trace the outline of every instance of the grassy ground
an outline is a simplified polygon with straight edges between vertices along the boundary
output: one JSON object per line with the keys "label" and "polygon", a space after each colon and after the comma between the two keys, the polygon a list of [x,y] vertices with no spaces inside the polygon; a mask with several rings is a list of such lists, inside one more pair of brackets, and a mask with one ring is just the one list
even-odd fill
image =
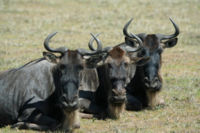
{"label": "grassy ground", "polygon": [[[163,55],[163,62],[162,73],[164,81],[164,86],[160,96],[164,98],[166,103],[165,107],[158,107],[154,110],[146,110],[138,112],[132,112],[124,111],[122,119],[118,120],[81,120],[81,129],[76,132],[81,133],[121,133],[144,132],[148,133],[175,132],[200,132],[200,42],[200,0],[167,0],[163,1],[157,0],[138,0],[137,2],[132,0],[80,0],[73,1],[67,0],[14,0],[10,1],[6,0],[0,0],[0,71],[19,66],[29,61],[42,56],[44,38],[50,33],[54,31],[59,32],[52,43],[55,47],[64,45],[73,49],[81,47],[87,48],[87,44],[90,38],[89,33],[102,33],[100,38],[105,46],[118,44],[124,40],[122,30],[125,23],[133,16],[134,20],[130,29],[132,32],[137,33],[143,32],[148,33],[157,33],[170,34],[175,30],[167,17],[171,17],[179,25],[181,32],[177,46],[171,49],[166,49]],[[13,133],[17,132],[32,133],[36,131],[26,131],[12,130],[8,127],[0,129],[0,133]]]}

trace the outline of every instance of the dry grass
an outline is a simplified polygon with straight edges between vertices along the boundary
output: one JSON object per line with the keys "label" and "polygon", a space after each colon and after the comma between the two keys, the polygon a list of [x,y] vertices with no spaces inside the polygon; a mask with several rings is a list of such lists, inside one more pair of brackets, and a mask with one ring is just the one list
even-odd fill
{"label": "dry grass", "polygon": [[[199,0],[167,0],[163,1],[157,0],[140,0],[136,1],[130,0],[78,0],[74,1],[66,0],[42,0],[14,0],[10,1],[6,0],[0,0],[0,70],[2,71],[10,68],[17,67],[29,61],[42,56],[41,52],[44,50],[42,43],[45,37],[54,30],[59,32],[52,42],[52,45],[56,47],[63,45],[73,49],[80,47],[86,47],[90,37],[89,33],[102,33],[100,38],[105,46],[110,45],[114,45],[124,41],[122,29],[125,23],[133,16],[134,20],[130,29],[132,32],[137,33],[143,32],[148,33],[172,33],[174,29],[168,18],[170,16],[179,25],[181,32],[177,46],[171,49],[167,49],[164,53],[163,60],[162,74],[164,79],[164,86],[161,95],[166,101],[166,107],[158,107],[154,110],[146,110],[138,112],[124,112],[122,119],[118,120],[81,120],[81,129],[76,132],[81,133],[115,133],[150,132],[154,133],[169,132],[200,132],[200,42],[200,7]],[[0,133],[13,133],[17,132],[22,133],[31,133],[35,131],[24,131],[12,130],[8,127],[0,129]]]}

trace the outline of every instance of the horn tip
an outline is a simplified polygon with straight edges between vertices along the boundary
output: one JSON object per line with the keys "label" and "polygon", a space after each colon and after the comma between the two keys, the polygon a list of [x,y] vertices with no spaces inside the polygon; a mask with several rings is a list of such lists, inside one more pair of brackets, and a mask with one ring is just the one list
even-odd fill
{"label": "horn tip", "polygon": [[170,20],[175,27],[177,31],[175,32],[179,33],[180,32],[178,27],[176,23],[173,21],[171,17],[169,17]]}
{"label": "horn tip", "polygon": [[101,33],[99,33],[95,35],[92,33],[90,33],[91,36],[95,38],[99,36]]}
{"label": "horn tip", "polygon": [[95,35],[92,33],[89,34],[94,38],[95,38]]}
{"label": "horn tip", "polygon": [[175,23],[171,17],[169,17],[170,20],[174,25]]}
{"label": "horn tip", "polygon": [[130,24],[133,20],[133,19],[132,17],[129,21]]}
{"label": "horn tip", "polygon": [[58,32],[57,31],[50,34],[51,37],[52,35],[52,37],[56,35]]}

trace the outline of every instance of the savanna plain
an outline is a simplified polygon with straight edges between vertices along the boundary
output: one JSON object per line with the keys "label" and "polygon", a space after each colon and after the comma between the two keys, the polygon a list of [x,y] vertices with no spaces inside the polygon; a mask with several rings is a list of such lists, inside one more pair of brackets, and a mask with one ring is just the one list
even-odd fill
{"label": "savanna plain", "polygon": [[[18,67],[34,59],[41,57],[44,50],[43,45],[43,41],[50,32],[59,31],[52,41],[52,47],[66,46],[71,49],[81,48],[88,48],[87,45],[90,38],[90,33],[102,33],[99,37],[104,46],[113,46],[124,41],[124,38],[122,30],[124,25],[130,18],[134,19],[128,31],[135,33],[155,33],[170,34],[175,31],[169,20],[169,16],[176,22],[180,29],[180,34],[178,38],[178,44],[174,47],[170,49],[165,49],[162,59],[162,69],[161,71],[164,82],[163,89],[159,96],[165,100],[165,106],[158,106],[153,109],[146,109],[138,112],[128,111],[123,112],[121,119],[117,120],[105,119],[107,120],[89,119],[82,119],[80,129],[75,132],[80,133],[132,133],[136,132],[141,133],[180,133],[184,132],[189,133],[196,133],[200,132],[200,0],[140,0],[136,1],[130,0],[11,0],[0,0],[0,72],[11,68]],[[33,133],[37,131],[12,129],[8,126],[0,129],[0,133]]]}

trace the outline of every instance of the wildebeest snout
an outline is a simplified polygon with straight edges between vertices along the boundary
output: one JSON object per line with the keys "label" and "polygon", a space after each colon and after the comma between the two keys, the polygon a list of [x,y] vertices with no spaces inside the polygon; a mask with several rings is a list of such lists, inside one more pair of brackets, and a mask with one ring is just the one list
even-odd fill
{"label": "wildebeest snout", "polygon": [[126,95],[126,90],[124,89],[112,89],[112,92],[113,96],[122,96]]}
{"label": "wildebeest snout", "polygon": [[60,99],[61,103],[63,108],[70,111],[74,110],[78,108],[79,104],[78,96],[74,96],[74,97],[70,99],[64,94],[63,94]]}
{"label": "wildebeest snout", "polygon": [[111,103],[116,104],[121,104],[125,102],[126,100],[126,90],[124,89],[112,89],[112,93],[111,100],[110,98]]}
{"label": "wildebeest snout", "polygon": [[162,84],[160,80],[159,81],[158,77],[156,77],[151,80],[149,78],[145,77],[144,80],[146,88],[147,86],[150,90],[155,91],[159,91],[161,88]]}

